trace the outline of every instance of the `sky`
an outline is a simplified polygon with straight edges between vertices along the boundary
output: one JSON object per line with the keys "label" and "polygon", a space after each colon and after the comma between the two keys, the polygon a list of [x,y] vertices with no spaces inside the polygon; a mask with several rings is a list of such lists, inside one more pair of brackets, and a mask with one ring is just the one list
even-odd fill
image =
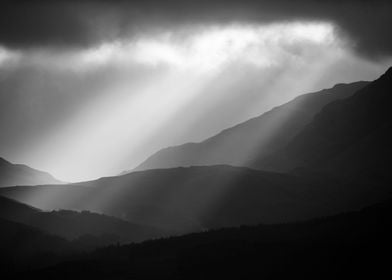
{"label": "sky", "polygon": [[391,65],[392,41],[389,28],[392,24],[392,4],[387,1],[319,1],[311,0],[289,1],[257,1],[253,0],[233,1],[212,0],[208,1],[153,1],[46,1],[3,1],[0,5],[0,156],[16,163],[25,163],[32,167],[47,171],[62,181],[78,181],[119,174],[136,166],[153,153],[164,147],[203,140],[226,128],[258,115],[301,94],[331,87],[337,83],[375,79]]}

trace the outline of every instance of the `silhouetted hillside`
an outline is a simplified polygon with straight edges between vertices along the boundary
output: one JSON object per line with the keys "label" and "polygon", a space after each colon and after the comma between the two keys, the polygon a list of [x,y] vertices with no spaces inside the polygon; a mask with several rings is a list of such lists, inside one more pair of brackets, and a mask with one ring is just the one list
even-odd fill
{"label": "silhouetted hillside", "polygon": [[122,218],[135,223],[147,224],[180,232],[187,232],[205,229],[248,224],[285,222],[301,220],[358,208],[380,201],[390,194],[389,186],[369,184],[348,184],[325,180],[309,180],[294,175],[265,172],[244,168],[225,166],[210,166],[206,167],[197,167],[149,170],[116,177],[103,178],[95,181],[61,186],[43,186],[2,188],[0,194],[46,210],[60,209],[88,210]]}
{"label": "silhouetted hillside", "polygon": [[[0,218],[1,218],[31,226],[51,234],[56,235],[69,240],[82,239],[86,242],[90,242],[92,247],[116,243],[133,242],[140,241],[152,238],[165,236],[168,232],[151,227],[134,224],[112,217],[86,211],[78,212],[65,210],[46,212],[15,201],[5,197],[0,196]],[[92,239],[100,243],[93,244]]]}
{"label": "silhouetted hillside", "polygon": [[[0,275],[1,279],[8,279],[7,275],[15,271],[19,271],[34,267],[37,268],[54,264],[59,260],[61,256],[73,254],[85,249],[84,245],[80,243],[77,245],[70,242],[60,237],[49,234],[29,226],[0,218]],[[61,261],[65,259],[62,256]]]}
{"label": "silhouetted hillside", "polygon": [[303,167],[314,172],[325,173],[351,180],[367,180],[373,183],[377,180],[389,182],[391,177],[390,162],[392,155],[391,143],[392,113],[390,106],[392,99],[392,67],[385,74],[347,99],[336,101],[326,106],[302,132],[279,154],[284,156],[274,160],[278,170],[280,164],[285,166],[282,170],[287,168],[287,162],[292,163],[291,168]]}
{"label": "silhouetted hillside", "polygon": [[0,158],[0,187],[8,186],[25,185],[32,185],[55,184],[59,184],[63,182],[57,180],[53,176],[48,173],[31,168],[25,165],[19,164],[13,164],[9,162],[2,158]]}
{"label": "silhouetted hillside", "polygon": [[85,253],[100,246],[118,243],[116,239],[108,235],[95,236],[89,235],[85,235],[77,239],[70,241],[56,235],[50,234],[37,228],[24,224],[0,218],[0,275],[1,279],[9,279],[5,276],[14,271],[27,270],[31,268],[37,268],[55,264],[65,260],[77,254]]}
{"label": "silhouetted hillside", "polygon": [[289,278],[310,279],[351,279],[367,277],[374,279],[387,276],[390,272],[391,229],[392,202],[389,201],[355,212],[294,224],[245,227],[219,230],[123,246],[111,246],[57,265],[31,272],[27,276],[38,276],[42,279],[189,279],[285,279]]}
{"label": "silhouetted hillside", "polygon": [[26,257],[26,256],[44,252],[67,252],[69,245],[65,239],[45,233],[36,228],[30,226],[0,218],[0,223],[1,227],[0,234],[0,248],[1,255],[21,256]]}
{"label": "silhouetted hillside", "polygon": [[153,155],[134,170],[139,170],[161,168],[168,168],[182,166],[211,165],[224,164],[236,166],[245,166],[260,169],[268,170],[270,166],[260,164],[262,160],[288,144],[293,137],[311,121],[315,114],[319,112],[323,106],[333,101],[351,96],[355,92],[369,83],[366,82],[358,82],[350,84],[339,84],[332,88],[313,93],[302,95],[287,103],[271,110],[265,113],[260,116],[225,130],[218,134],[200,143],[190,143],[174,147],[167,148],[160,151]]}

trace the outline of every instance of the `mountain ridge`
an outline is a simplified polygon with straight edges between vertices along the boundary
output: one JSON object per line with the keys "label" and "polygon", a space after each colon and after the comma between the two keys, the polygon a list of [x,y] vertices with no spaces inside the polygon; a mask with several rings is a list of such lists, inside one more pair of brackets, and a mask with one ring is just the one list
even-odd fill
{"label": "mountain ridge", "polygon": [[356,178],[360,180],[365,179],[364,171],[368,178],[390,178],[389,163],[392,152],[390,145],[392,139],[390,133],[392,115],[389,107],[392,100],[392,66],[379,78],[363,88],[347,99],[339,100],[327,105],[315,116],[314,120],[301,131],[283,152],[306,168],[318,170],[352,179]]}
{"label": "mountain ridge", "polygon": [[66,278],[67,273],[83,278],[106,279],[116,275],[119,279],[126,278],[131,274],[133,279],[218,279],[254,279],[256,274],[268,279],[285,279],[296,276],[302,279],[314,279],[316,274],[318,279],[346,279],[354,276],[358,278],[363,276],[381,278],[389,273],[389,259],[385,257],[390,252],[392,245],[390,238],[392,227],[390,218],[392,211],[392,201],[388,200],[360,210],[304,222],[287,224],[246,226],[194,233],[178,237],[147,241],[142,243],[102,248],[87,255],[75,258],[72,267],[66,262],[34,270],[33,274],[45,279],[52,279],[58,276]]}
{"label": "mountain ridge", "polygon": [[164,229],[177,233],[185,233],[200,230],[246,224],[291,222],[357,209],[377,202],[389,195],[389,188],[368,183],[359,183],[351,184],[334,180],[308,178],[290,174],[261,171],[253,169],[221,165],[217,166],[200,166],[140,171],[121,176],[102,178],[97,180],[67,185],[10,187],[1,189],[0,194],[48,211],[57,209],[86,210],[117,217],[133,223],[141,223]]}
{"label": "mountain ridge", "polygon": [[168,232],[155,228],[131,223],[117,218],[96,213],[85,211],[79,212],[67,210],[45,211],[20,202],[16,200],[2,196],[0,196],[0,218],[14,222],[26,225],[49,234],[63,238],[69,241],[77,240],[89,236],[94,236],[101,246],[109,244],[141,241],[152,238],[166,236]]}
{"label": "mountain ridge", "polygon": [[301,95],[282,105],[277,106],[261,115],[223,130],[217,134],[203,141],[196,143],[192,142],[181,145],[165,148],[152,155],[132,171],[148,169],[167,168],[181,166],[226,164],[236,166],[245,166],[258,169],[266,169],[253,164],[256,152],[259,153],[258,157],[265,157],[274,151],[286,145],[291,138],[306,124],[310,121],[313,116],[326,104],[339,98],[344,98],[352,94],[370,82],[359,81],[351,84],[338,84],[329,89],[325,89],[320,91]]}
{"label": "mountain ridge", "polygon": [[23,185],[32,185],[55,184],[63,184],[64,182],[58,180],[51,175],[47,172],[35,169],[23,164],[15,164],[10,162],[5,159],[0,157],[0,187],[8,186]]}

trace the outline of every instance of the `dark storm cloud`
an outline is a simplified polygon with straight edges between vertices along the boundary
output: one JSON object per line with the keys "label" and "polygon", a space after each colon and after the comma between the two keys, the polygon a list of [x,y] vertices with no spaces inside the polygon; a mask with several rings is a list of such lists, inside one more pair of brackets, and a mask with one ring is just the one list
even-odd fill
{"label": "dark storm cloud", "polygon": [[16,1],[14,2],[3,2],[0,6],[0,42],[7,47],[16,48],[54,46],[79,46],[88,43],[92,38],[84,20],[80,17],[75,9],[70,5],[60,2],[56,4],[42,1]]}
{"label": "dark storm cloud", "polygon": [[180,24],[199,24],[233,22],[267,22],[302,19],[311,20],[325,20],[334,22],[343,34],[351,38],[356,45],[357,50],[363,54],[374,56],[380,56],[392,53],[392,37],[389,29],[392,24],[392,2],[387,0],[365,1],[355,1],[351,0],[333,1],[300,0],[296,1],[282,0],[268,1],[246,0],[239,1],[231,0],[174,0],[102,1],[66,1],[62,0],[52,1],[14,1],[0,3],[0,44],[10,48],[49,47],[84,47],[102,41],[124,36],[131,36],[146,30]]}

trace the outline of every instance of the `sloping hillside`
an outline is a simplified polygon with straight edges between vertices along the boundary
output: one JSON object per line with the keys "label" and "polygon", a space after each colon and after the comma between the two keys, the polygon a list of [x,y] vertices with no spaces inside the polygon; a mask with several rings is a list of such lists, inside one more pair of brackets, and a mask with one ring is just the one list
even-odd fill
{"label": "sloping hillside", "polygon": [[351,96],[355,92],[369,83],[366,82],[358,82],[350,84],[338,84],[332,88],[313,93],[302,95],[289,102],[261,115],[255,118],[227,129],[216,135],[200,143],[190,143],[174,147],[167,148],[160,151],[153,155],[134,170],[140,170],[160,168],[168,168],[182,166],[209,165],[224,164],[236,166],[244,166],[267,170],[268,166],[260,164],[262,160],[288,144],[293,137],[311,121],[315,114],[319,112],[323,106],[333,101]]}
{"label": "sloping hillside", "polygon": [[32,185],[55,184],[59,184],[64,183],[56,179],[48,173],[31,168],[25,165],[19,164],[14,164],[9,162],[2,158],[0,158],[0,187],[8,186],[25,185]]}
{"label": "sloping hillside", "polygon": [[[391,144],[392,112],[390,106],[392,99],[392,67],[378,79],[365,87],[349,98],[331,103],[324,108],[305,129],[300,132],[287,147],[280,152],[289,162],[294,163],[291,168],[302,167],[306,169],[341,177],[345,179],[352,180],[375,182],[376,180],[389,182],[391,178],[390,161],[392,154]],[[287,165],[287,162],[277,160],[276,166],[279,170],[279,164]]]}
{"label": "sloping hillside", "polygon": [[147,224],[180,232],[185,232],[227,226],[236,226],[244,224],[269,223],[296,221],[362,207],[379,201],[388,194],[388,189],[372,184],[349,184],[325,180],[309,180],[294,175],[265,172],[244,168],[225,166],[209,166],[141,171],[122,176],[103,178],[95,181],[61,186],[44,186],[1,188],[0,194],[46,210],[61,209],[88,210],[122,218],[135,223]]}
{"label": "sloping hillside", "polygon": [[94,239],[100,245],[108,244],[140,241],[155,237],[161,237],[170,233],[152,227],[134,224],[112,217],[86,211],[80,212],[65,210],[46,212],[41,210],[2,196],[0,196],[0,218],[33,227],[47,233],[71,240],[83,238],[87,242],[87,238]]}
{"label": "sloping hillside", "polygon": [[194,234],[162,240],[158,240],[125,246],[104,248],[86,256],[43,269],[39,269],[33,274],[45,279],[64,278],[69,275],[77,279],[93,278],[98,279],[126,279],[130,277],[134,279],[254,279],[259,277],[265,279],[286,279],[290,278],[311,279],[383,278],[390,273],[390,260],[389,255],[392,245],[390,237],[392,233],[392,202],[388,201],[359,211],[301,223],[278,225],[263,225],[219,230]]}

